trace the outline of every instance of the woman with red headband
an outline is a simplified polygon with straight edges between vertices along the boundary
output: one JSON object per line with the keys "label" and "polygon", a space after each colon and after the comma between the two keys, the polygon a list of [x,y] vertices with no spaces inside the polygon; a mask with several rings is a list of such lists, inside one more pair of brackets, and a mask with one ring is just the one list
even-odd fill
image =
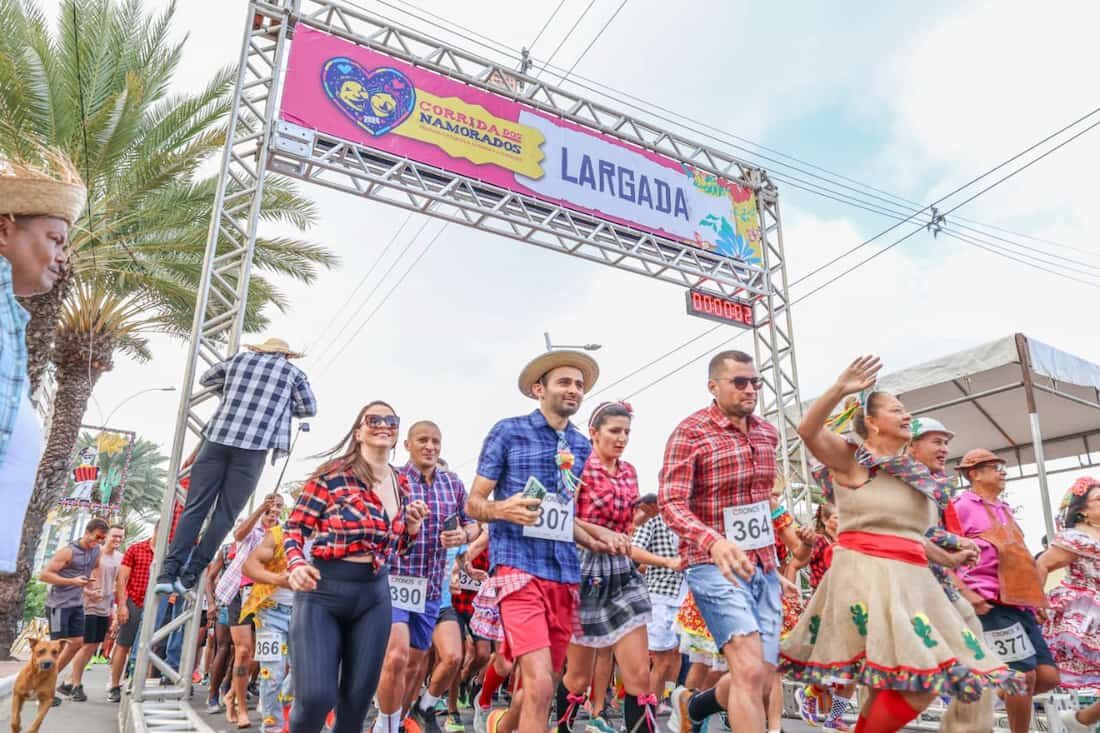
{"label": "woman with red headband", "polygon": [[[911,438],[910,417],[901,402],[888,393],[871,390],[881,365],[877,357],[859,358],[840,374],[835,384],[808,409],[797,431],[813,455],[825,465],[814,474],[828,497],[836,500],[839,519],[838,536],[831,567],[807,606],[801,620],[782,645],[780,668],[794,681],[818,684],[835,681],[865,685],[871,690],[856,726],[856,733],[891,733],[907,726],[940,692],[973,701],[985,686],[999,685],[1014,693],[1023,682],[984,642],[972,633],[929,570],[923,543],[925,532],[939,522],[940,513],[947,503],[946,479],[935,476],[924,465],[908,457],[904,450]],[[866,394],[852,422],[863,443],[858,448],[826,427],[827,419],[846,394]]]}
{"label": "woman with red headband", "polygon": [[[624,717],[627,733],[639,733],[643,728],[655,733],[657,698],[650,686],[647,626],[651,613],[648,586],[633,562],[680,570],[680,558],[663,558],[631,545],[630,534],[636,501],[640,495],[635,467],[621,459],[631,431],[632,409],[624,402],[604,402],[595,408],[588,423],[593,449],[583,471],[577,495],[576,522],[601,537],[612,552],[603,554],[580,549],[581,580],[577,627],[568,649],[566,670],[557,692],[558,733],[568,733],[592,680],[596,650],[612,646],[620,668],[626,693]],[[593,733],[615,733],[600,711],[594,710],[587,730]]]}

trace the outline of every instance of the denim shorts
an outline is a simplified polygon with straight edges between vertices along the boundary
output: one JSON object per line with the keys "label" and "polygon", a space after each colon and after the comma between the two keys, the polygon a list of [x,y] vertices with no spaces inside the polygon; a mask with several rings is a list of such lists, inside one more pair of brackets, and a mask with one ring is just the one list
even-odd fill
{"label": "denim shorts", "polygon": [[776,571],[765,573],[758,566],[750,581],[732,583],[724,577],[714,564],[699,564],[686,569],[685,576],[699,611],[719,650],[734,637],[758,633],[763,647],[763,660],[775,666],[778,660],[782,612],[780,597],[780,582]]}
{"label": "denim shorts", "polygon": [[1007,663],[1008,668],[1021,672],[1030,672],[1040,665],[1057,666],[1044,637],[1040,626],[1034,614],[1028,609],[991,602],[991,610],[984,615],[978,617],[985,632],[1005,630],[1019,623],[1036,653],[1027,657]]}

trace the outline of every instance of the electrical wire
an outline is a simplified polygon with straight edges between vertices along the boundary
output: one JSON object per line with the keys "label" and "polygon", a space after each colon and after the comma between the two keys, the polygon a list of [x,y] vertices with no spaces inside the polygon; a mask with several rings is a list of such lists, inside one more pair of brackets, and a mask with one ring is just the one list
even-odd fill
{"label": "electrical wire", "polygon": [[383,297],[382,299],[360,324],[356,330],[344,342],[337,353],[322,366],[318,376],[323,375],[355,339],[374,316],[384,305],[422,259],[432,248],[441,235],[448,227],[451,222],[446,222],[436,233],[433,237],[407,268],[397,281]]}
{"label": "electrical wire", "polygon": [[[352,314],[334,334],[329,345],[334,345],[339,341],[339,337],[364,309],[375,293],[379,291],[390,275],[405,255],[412,247],[432,219],[426,216],[424,221],[412,237],[404,246],[374,286]],[[326,365],[334,359],[321,359],[322,354],[329,349],[325,348],[318,356],[317,361]]]}
{"label": "electrical wire", "polygon": [[629,0],[622,0],[622,1],[611,16],[604,24],[578,57],[564,76],[559,77],[563,83],[573,72],[581,61],[587,54],[619,14]]}
{"label": "electrical wire", "polygon": [[[946,211],[943,216],[950,214],[1000,185],[1100,125],[1099,121],[1092,124],[992,183]],[[793,300],[788,307],[792,308],[808,299],[833,283],[889,251],[924,230],[922,226],[897,239],[882,249],[858,262],[832,278]],[[713,353],[714,349],[726,346],[750,331],[739,331],[732,337],[681,364],[673,369],[629,394],[623,399],[630,399],[664,381],[699,360]],[[1008,163],[1019,158],[1021,154],[1018,154],[972,180],[971,184],[1002,168]],[[883,234],[881,233],[848,251],[853,252]],[[1061,133],[1081,120],[1061,129]],[[896,229],[898,225],[894,225],[885,231]],[[1030,146],[1027,150],[1033,150],[1038,144]],[[955,233],[949,235],[958,238]],[[1052,136],[1043,139],[1048,141]]]}
{"label": "electrical wire", "polygon": [[560,1],[554,10],[544,23],[534,39],[527,48],[528,52],[532,52],[535,46],[556,16],[564,5],[567,0],[560,0]]}
{"label": "electrical wire", "polygon": [[[405,219],[370,266],[346,300],[338,307],[329,323],[333,323],[349,304],[366,282],[405,228],[411,220],[414,212],[409,212]],[[329,331],[323,328],[312,343],[307,346],[305,351],[306,355],[312,355],[314,348]],[[326,344],[325,351],[330,347],[331,343]]]}
{"label": "electrical wire", "polygon": [[[547,65],[553,59],[572,35],[584,18],[595,4],[596,0],[590,0],[588,4],[578,17],[565,35],[560,41],[546,61]],[[535,79],[542,73],[541,67],[535,75]],[[588,49],[586,49],[582,56],[586,53]]]}
{"label": "electrical wire", "polygon": [[[684,114],[586,77],[572,74],[571,70],[565,73],[572,77],[570,81],[573,85],[606,96],[612,100],[645,114],[725,144],[730,140],[741,142],[811,169],[820,171],[835,179],[846,182],[889,198],[873,197],[883,202],[910,209],[918,203],[760,143],[694,120]],[[434,13],[405,0],[397,0],[404,8],[384,0],[377,1],[430,25],[449,32],[474,44],[511,59],[520,58],[520,53],[509,46],[441,15]],[[958,221],[966,222],[972,225],[1092,256],[1097,254],[1081,248],[961,217],[957,217]],[[767,156],[739,145],[733,147],[757,158],[820,180],[829,185],[840,185],[836,181]],[[654,109],[712,131],[721,137],[704,132],[669,117],[653,114]],[[561,77],[563,69],[544,62],[543,67]],[[411,12],[405,8],[412,8],[426,14],[428,19]],[[768,166],[760,166],[766,168],[774,179],[776,170]],[[854,192],[860,191],[850,186],[841,186]],[[987,232],[971,229],[976,234]],[[465,32],[459,34],[455,28]],[[958,224],[958,228],[968,228]],[[432,18],[443,22],[435,22]]]}

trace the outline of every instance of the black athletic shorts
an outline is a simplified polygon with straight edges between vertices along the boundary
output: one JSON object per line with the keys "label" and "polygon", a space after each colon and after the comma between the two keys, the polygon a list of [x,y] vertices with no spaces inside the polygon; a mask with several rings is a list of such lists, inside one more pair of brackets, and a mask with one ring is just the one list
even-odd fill
{"label": "black athletic shorts", "polygon": [[84,625],[84,643],[89,644],[97,644],[101,643],[106,639],[108,631],[110,627],[110,617],[86,613]]}
{"label": "black athletic shorts", "polygon": [[142,609],[137,607],[131,599],[127,598],[128,621],[120,627],[116,639],[116,644],[122,647],[129,648],[133,646],[139,632],[142,618]]}
{"label": "black athletic shorts", "polygon": [[85,614],[82,606],[75,607],[46,608],[51,640],[55,640],[82,637],[84,636]]}
{"label": "black athletic shorts", "polygon": [[254,628],[254,617],[253,613],[242,619],[240,617],[242,606],[241,591],[238,591],[228,607],[228,624],[230,627],[239,626],[250,626]]}

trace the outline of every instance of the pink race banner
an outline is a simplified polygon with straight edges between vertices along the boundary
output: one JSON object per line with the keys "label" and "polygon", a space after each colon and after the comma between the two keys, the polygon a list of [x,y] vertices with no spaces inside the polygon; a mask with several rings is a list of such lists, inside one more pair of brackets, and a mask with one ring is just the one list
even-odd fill
{"label": "pink race banner", "polygon": [[296,29],[289,56],[280,116],[288,122],[409,159],[642,231],[660,235],[757,266],[762,266],[759,220],[754,192],[749,188],[575,124],[542,113],[519,102],[484,91],[308,27]]}

